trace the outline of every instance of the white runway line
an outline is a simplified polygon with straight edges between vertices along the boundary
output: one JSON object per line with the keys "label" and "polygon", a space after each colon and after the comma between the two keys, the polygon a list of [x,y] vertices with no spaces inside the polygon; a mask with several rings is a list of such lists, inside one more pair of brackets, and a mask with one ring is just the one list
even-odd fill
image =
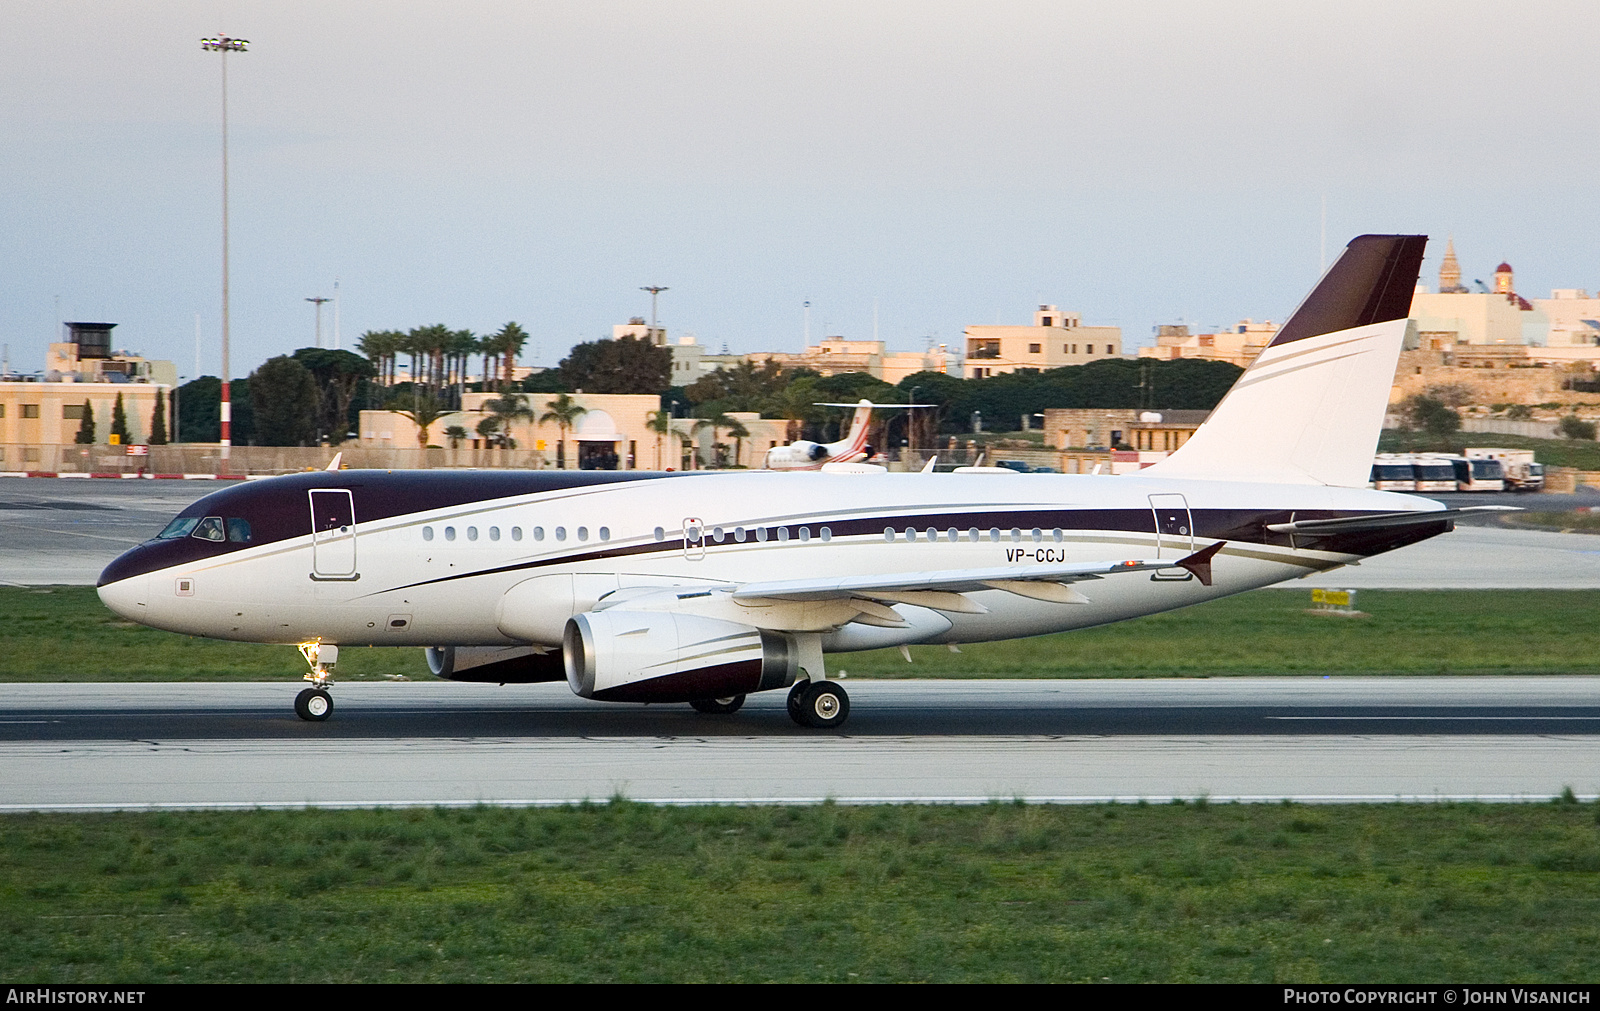
{"label": "white runway line", "polygon": [[1406,800],[1529,800],[1550,798],[1567,785],[1586,798],[1600,792],[1600,745],[1592,738],[1549,735],[1375,737],[1352,735],[1310,738],[1241,736],[1178,737],[684,738],[294,741],[28,742],[0,744],[0,811],[469,804],[558,804],[623,796],[658,803],[908,802],[967,803],[983,800],[1053,802],[1187,798],[1364,802]]}

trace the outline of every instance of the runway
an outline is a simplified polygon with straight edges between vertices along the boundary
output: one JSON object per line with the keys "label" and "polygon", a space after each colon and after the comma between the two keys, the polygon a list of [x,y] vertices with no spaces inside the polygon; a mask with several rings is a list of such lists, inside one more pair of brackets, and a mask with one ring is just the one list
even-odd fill
{"label": "runway", "polygon": [[1582,798],[1600,794],[1600,678],[1271,678],[1117,681],[849,681],[853,711],[844,732],[820,733],[794,727],[783,711],[782,692],[755,698],[735,716],[707,718],[680,706],[610,706],[576,699],[561,685],[508,687],[435,683],[338,685],[336,716],[325,724],[303,723],[288,712],[294,684],[10,685],[0,692],[0,811],[571,803],[620,795],[652,803],[921,802],[1167,800],[1174,797],[1254,801],[1521,800],[1549,798],[1568,785]]}

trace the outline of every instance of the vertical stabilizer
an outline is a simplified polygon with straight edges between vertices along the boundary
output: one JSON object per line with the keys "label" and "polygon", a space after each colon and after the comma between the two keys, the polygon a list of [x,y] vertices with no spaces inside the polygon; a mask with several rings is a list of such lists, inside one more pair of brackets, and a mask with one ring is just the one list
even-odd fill
{"label": "vertical stabilizer", "polygon": [[1363,235],[1353,241],[1188,442],[1167,459],[1141,472],[1150,476],[1295,483],[1355,487],[1366,484],[1390,392],[1427,236]]}

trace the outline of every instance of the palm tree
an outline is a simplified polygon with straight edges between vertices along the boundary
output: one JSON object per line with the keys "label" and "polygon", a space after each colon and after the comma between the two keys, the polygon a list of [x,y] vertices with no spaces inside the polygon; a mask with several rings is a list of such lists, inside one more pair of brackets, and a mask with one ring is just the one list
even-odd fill
{"label": "palm tree", "polygon": [[431,392],[423,392],[413,383],[410,397],[400,397],[390,403],[388,410],[408,418],[418,426],[417,436],[419,448],[427,449],[429,429],[434,422],[450,412]]}
{"label": "palm tree", "polygon": [[572,427],[576,419],[587,412],[587,408],[577,404],[568,393],[560,393],[555,400],[549,401],[545,405],[548,410],[539,417],[538,423],[543,424],[553,421],[557,424],[560,434],[557,450],[558,469],[565,469],[565,452],[564,448],[566,432]]}
{"label": "palm tree", "polygon": [[514,382],[515,359],[529,339],[529,335],[515,322],[511,320],[493,338],[500,356],[503,373],[503,389],[510,389]]}
{"label": "palm tree", "polygon": [[[512,423],[520,419],[533,421],[534,413],[528,405],[525,397],[508,393],[484,402],[483,407],[492,415],[479,426],[481,434],[498,441],[507,448],[513,448],[516,444],[511,437]],[[486,425],[488,430],[484,431]]]}
{"label": "palm tree", "polygon": [[470,436],[464,426],[456,425],[450,425],[444,431],[445,437],[449,440],[452,449],[459,449],[460,443]]}
{"label": "palm tree", "polygon": [[647,417],[646,428],[655,434],[656,462],[655,470],[661,470],[662,441],[671,431],[672,416],[670,411],[664,409],[650,412]]}
{"label": "palm tree", "polygon": [[736,449],[733,462],[734,466],[739,466],[742,453],[742,439],[750,435],[748,429],[737,419],[731,417],[724,413],[719,413],[710,419],[696,421],[692,430],[697,433],[707,428],[712,429],[714,453],[719,443],[717,435],[719,429],[727,429],[736,440]]}

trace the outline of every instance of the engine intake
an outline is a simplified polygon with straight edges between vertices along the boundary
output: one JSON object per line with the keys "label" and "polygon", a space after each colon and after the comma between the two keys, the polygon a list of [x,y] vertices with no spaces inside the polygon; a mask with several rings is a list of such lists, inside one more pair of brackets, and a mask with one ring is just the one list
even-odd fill
{"label": "engine intake", "polygon": [[788,687],[798,678],[798,651],[791,637],[726,620],[667,612],[605,610],[580,614],[569,619],[564,631],[563,656],[568,684],[579,697],[609,701],[640,702],[686,702]]}

